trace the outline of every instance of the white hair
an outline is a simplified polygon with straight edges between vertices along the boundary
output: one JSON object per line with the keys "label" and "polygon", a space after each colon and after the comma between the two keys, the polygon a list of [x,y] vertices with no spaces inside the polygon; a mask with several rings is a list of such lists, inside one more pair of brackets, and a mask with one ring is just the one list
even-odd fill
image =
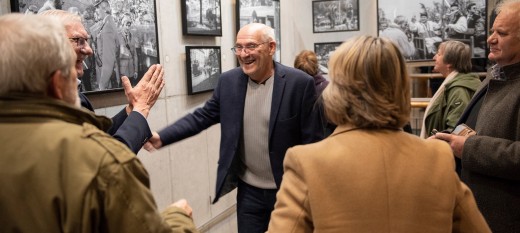
{"label": "white hair", "polygon": [[63,76],[68,78],[76,59],[71,43],[67,39],[65,30],[62,23],[53,18],[39,15],[7,14],[0,17],[0,51],[2,51],[0,58],[0,77],[2,77],[2,83],[0,86],[0,94],[6,94],[12,92],[21,92],[45,95],[52,75],[57,71],[61,71]]}

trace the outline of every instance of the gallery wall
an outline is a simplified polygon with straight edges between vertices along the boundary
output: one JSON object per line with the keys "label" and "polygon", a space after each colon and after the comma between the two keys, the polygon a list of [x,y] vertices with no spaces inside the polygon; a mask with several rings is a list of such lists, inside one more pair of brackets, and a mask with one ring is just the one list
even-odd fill
{"label": "gallery wall", "polygon": [[[214,194],[220,135],[219,124],[197,135],[152,153],[143,150],[139,152],[138,157],[149,171],[152,191],[157,201],[159,209],[163,209],[178,198],[186,198],[193,208],[195,223],[206,232],[236,232],[236,218],[234,211],[236,191],[228,194],[215,205],[211,204]],[[222,70],[227,71],[237,66],[235,57],[230,48],[234,45],[235,35],[235,10],[236,0],[221,0],[222,28],[222,37],[182,36],[180,1],[157,0],[156,4],[160,57],[161,64],[164,65],[166,85],[150,114],[148,120],[152,130],[159,130],[200,106],[211,96],[211,92],[188,96],[186,75],[185,54],[185,46],[221,46]],[[326,33],[313,33],[312,0],[281,0],[281,63],[292,67],[294,58],[298,52],[304,49],[313,50],[316,43],[344,41],[348,38],[362,34],[377,35],[377,0],[359,1],[359,31],[330,32]],[[114,115],[124,106],[125,100],[124,93],[120,91],[101,95],[97,94],[88,96],[94,103],[97,113],[110,116]],[[9,0],[0,0],[0,15],[10,12]]]}

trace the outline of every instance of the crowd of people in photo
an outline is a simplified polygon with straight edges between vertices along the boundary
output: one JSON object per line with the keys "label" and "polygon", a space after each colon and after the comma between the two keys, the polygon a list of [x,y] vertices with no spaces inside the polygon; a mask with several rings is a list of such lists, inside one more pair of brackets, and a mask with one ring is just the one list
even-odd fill
{"label": "crowd of people in photo", "polygon": [[47,0],[39,9],[36,5],[38,2],[30,2],[23,5],[26,9],[25,13],[31,13],[40,14],[46,11],[55,9],[64,10],[80,15],[91,38],[86,38],[95,51],[95,55],[85,60],[85,76],[82,80],[81,85],[84,91],[97,91],[123,87],[119,77],[124,75],[130,77],[132,84],[136,84],[138,80],[150,65],[157,63],[157,42],[155,28],[154,3],[147,0],[124,1],[120,0],[93,0],[91,4],[82,4],[78,2],[58,0]]}
{"label": "crowd of people in photo", "polygon": [[[420,137],[404,130],[411,119],[411,83],[405,52],[398,43],[385,36],[360,35],[348,38],[330,56],[328,78],[321,74],[316,53],[303,49],[295,58],[293,68],[274,60],[278,42],[273,27],[260,23],[250,23],[238,29],[232,50],[240,66],[220,73],[216,88],[206,102],[155,132],[151,130],[147,118],[165,86],[164,70],[161,64],[152,64],[133,86],[130,76],[118,74],[128,103],[111,119],[97,114],[79,85],[86,76],[84,61],[90,57],[107,62],[92,49],[92,41],[84,18],[75,12],[51,8],[37,14],[12,13],[0,16],[0,139],[0,232],[91,232],[100,233],[123,232],[153,232],[198,233],[191,207],[186,199],[177,200],[160,212],[151,191],[148,171],[136,155],[142,149],[153,152],[194,136],[215,125],[220,127],[220,142],[213,205],[236,188],[236,224],[238,233],[354,232],[501,233],[520,232],[520,91],[520,0],[502,0],[496,7],[486,42],[489,47],[489,72],[483,81],[471,72],[472,48],[457,37],[463,34],[456,22],[467,22],[470,16],[450,11],[453,23],[445,24],[433,57],[435,70],[445,78],[427,107]],[[395,35],[399,28],[386,20],[388,35]],[[109,14],[108,2],[102,0],[93,4]],[[400,16],[392,21],[397,25],[412,23]],[[217,54],[209,53],[206,63],[216,62]],[[448,33],[453,38],[441,38]]]}
{"label": "crowd of people in photo", "polygon": [[359,26],[358,15],[358,11],[350,0],[341,0],[337,1],[328,1],[313,3],[317,5],[313,9],[314,25],[315,31],[322,31],[353,30],[357,30]]}
{"label": "crowd of people in photo", "polygon": [[482,5],[467,1],[455,1],[451,3],[445,2],[433,2],[433,7],[428,7],[421,3],[421,12],[408,18],[403,15],[398,15],[392,18],[389,14],[382,9],[379,9],[379,35],[389,38],[397,44],[407,59],[413,60],[432,59],[436,53],[439,44],[443,41],[451,39],[459,40],[471,46],[472,52],[472,57],[484,57],[486,46],[486,18],[485,5]]}

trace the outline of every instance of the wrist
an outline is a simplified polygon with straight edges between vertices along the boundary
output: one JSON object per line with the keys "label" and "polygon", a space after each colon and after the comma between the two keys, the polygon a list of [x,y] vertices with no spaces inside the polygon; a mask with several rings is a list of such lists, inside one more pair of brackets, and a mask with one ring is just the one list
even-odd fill
{"label": "wrist", "polygon": [[130,104],[128,104],[125,108],[125,110],[128,116],[133,110],[133,106],[132,108]]}

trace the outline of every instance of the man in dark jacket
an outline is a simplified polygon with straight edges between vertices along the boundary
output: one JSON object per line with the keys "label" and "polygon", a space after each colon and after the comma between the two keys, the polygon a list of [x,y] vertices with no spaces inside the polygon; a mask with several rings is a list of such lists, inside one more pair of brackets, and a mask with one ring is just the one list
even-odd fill
{"label": "man in dark jacket", "polygon": [[[37,15],[8,14],[0,17],[0,78],[0,142],[0,191],[0,232],[15,232],[26,233],[43,232],[47,233],[70,232],[113,233],[152,232],[197,232],[191,217],[191,209],[185,200],[172,204],[160,215],[151,192],[148,173],[137,157],[125,146],[102,131],[110,127],[110,120],[79,107],[76,72],[74,66],[76,58],[61,23],[53,18]],[[43,50],[46,56],[40,55]]]}
{"label": "man in dark jacket", "polygon": [[316,96],[313,78],[302,71],[282,65],[273,61],[276,45],[273,29],[263,24],[254,23],[244,26],[238,33],[236,43],[233,48],[241,67],[223,73],[212,96],[204,106],[187,115],[153,136],[150,140],[154,148],[159,148],[197,134],[215,124],[221,123],[220,159],[218,165],[215,202],[222,196],[237,187],[237,216],[239,233],[250,233],[265,232],[276,200],[276,193],[281,183],[283,172],[283,160],[287,149],[295,145],[311,143],[322,139],[323,133],[318,111],[314,108]]}
{"label": "man in dark jacket", "polygon": [[[152,135],[147,121],[146,120],[150,110],[155,103],[164,85],[162,65],[152,65],[137,85],[133,89],[127,76],[123,76],[122,81],[126,96],[128,101],[128,105],[112,118],[113,126],[106,132],[129,147],[133,152],[137,154],[144,144]],[[61,21],[65,27],[69,39],[72,44],[77,56],[75,67],[79,78],[83,75],[83,62],[88,56],[92,56],[93,51],[88,42],[90,37],[84,27],[80,16],[61,10],[48,10],[41,14],[55,17]],[[89,110],[94,111],[92,104],[84,94],[80,93],[81,105]]]}
{"label": "man in dark jacket", "polygon": [[520,28],[518,24],[520,20],[520,0],[505,1],[497,7],[497,16],[493,25],[492,32],[487,41],[490,48],[489,59],[497,63],[492,69],[491,75],[484,80],[483,85],[476,93],[461,117],[458,123],[464,123],[476,131],[476,136],[458,136],[450,134],[437,133],[435,137],[449,142],[455,154],[460,160],[462,166],[461,175],[462,179],[473,191],[478,206],[493,232],[500,233],[520,232],[520,213],[517,208],[520,204],[520,85]]}

